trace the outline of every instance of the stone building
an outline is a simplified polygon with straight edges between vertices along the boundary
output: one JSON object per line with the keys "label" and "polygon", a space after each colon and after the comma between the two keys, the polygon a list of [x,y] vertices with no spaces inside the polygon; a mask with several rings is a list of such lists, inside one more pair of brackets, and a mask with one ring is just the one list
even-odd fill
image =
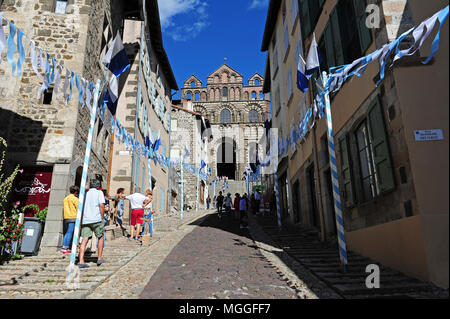
{"label": "stone building", "polygon": [[[431,36],[416,55],[396,61],[393,68],[386,67],[386,76],[379,86],[375,85],[381,76],[378,62],[369,64],[363,76],[344,83],[341,90],[331,96],[331,109],[333,124],[347,247],[397,270],[443,287],[448,287],[448,217],[449,213],[448,192],[448,88],[448,24],[443,26],[439,51],[427,66],[421,63],[430,52]],[[291,120],[298,123],[317,92],[314,82],[310,80],[310,89],[304,94],[294,85],[299,53],[307,55],[314,32],[323,58],[321,70],[349,63],[372,52],[397,38],[405,31],[421,22],[446,6],[446,1],[433,0],[425,2],[417,0],[380,1],[307,0],[271,0],[269,6],[261,51],[269,52],[265,75],[264,92],[271,92],[273,107],[273,124],[285,137]],[[305,225],[317,229],[322,240],[336,237],[336,228],[329,160],[326,119],[320,119],[304,141],[278,162],[278,175],[280,186],[287,195],[282,198],[283,222]],[[368,3],[376,4],[380,12],[380,27],[369,29],[364,22],[366,18],[365,10]],[[442,129],[444,140],[424,142],[415,139],[415,130]]]}
{"label": "stone building", "polygon": [[243,76],[228,65],[224,64],[208,76],[206,87],[194,74],[184,82],[184,86],[181,90],[182,104],[185,109],[192,103],[192,110],[200,114],[210,122],[213,139],[210,144],[208,156],[213,178],[217,176],[225,176],[232,180],[239,181],[243,179],[245,168],[250,162],[256,162],[256,150],[259,150],[260,158],[263,153],[263,147],[258,143],[264,134],[264,120],[269,118],[270,104],[268,94],[263,94],[262,90],[265,78],[256,73],[248,80],[248,85],[244,85]]}
{"label": "stone building", "polygon": [[[184,163],[200,169],[202,159],[208,164],[208,154],[210,142],[212,141],[211,128],[209,121],[204,119],[201,114],[192,110],[192,102],[187,102],[187,108],[181,107],[181,101],[174,101],[171,114],[171,140],[170,157],[174,160],[182,159]],[[206,198],[209,196],[213,197],[207,179],[200,176],[197,180],[197,175],[185,167],[183,171],[184,193],[184,206],[188,209],[196,209],[197,193],[197,184],[198,188],[199,209],[206,208]],[[171,169],[177,173],[178,181],[181,181],[181,166],[175,166]],[[178,197],[176,209],[181,210],[180,196]],[[209,165],[202,169],[202,173],[207,174]],[[187,148],[189,155],[186,156],[185,150]]]}
{"label": "stone building", "polygon": [[[137,54],[119,99],[118,105],[117,118],[134,139],[144,145],[150,131],[154,142],[160,132],[161,145],[156,153],[169,157],[170,145],[170,121],[172,89],[179,90],[163,45],[157,0],[153,1],[147,1],[143,21],[124,20],[124,42],[135,48]],[[158,213],[167,213],[173,197],[177,195],[176,175],[169,179],[169,169],[154,160],[149,160],[126,149],[125,143],[120,143],[115,137],[112,155],[112,164],[110,172],[110,190],[115,193],[118,188],[125,188],[125,194],[137,192],[144,193],[149,187],[149,162],[152,176],[153,203],[152,209]],[[124,218],[128,218],[127,211]]]}
{"label": "stone building", "polygon": [[[82,107],[78,100],[78,93],[74,85],[72,98],[66,105],[61,98],[55,99],[52,86],[37,100],[38,91],[42,83],[32,69],[29,54],[29,42],[32,38],[38,47],[46,51],[59,62],[92,83],[105,78],[106,70],[101,61],[114,37],[118,31],[123,35],[123,19],[143,19],[140,1],[99,0],[95,1],[74,0],[66,1],[42,0],[0,1],[0,10],[5,18],[11,21],[24,32],[24,42],[26,57],[21,76],[11,76],[11,66],[6,62],[4,50],[0,67],[0,135],[7,139],[9,146],[7,155],[9,167],[19,164],[24,170],[24,174],[17,180],[16,191],[28,187],[42,187],[47,196],[35,200],[33,192],[25,195],[28,204],[38,200],[41,208],[48,206],[48,213],[41,245],[42,250],[55,250],[61,244],[63,227],[62,202],[68,191],[69,186],[75,184],[80,185],[90,118],[88,107]],[[111,134],[110,125],[106,119],[104,124],[98,117],[95,125],[88,176],[88,180],[95,178],[102,180],[104,189],[106,187]],[[126,48],[130,58],[135,55],[134,48]],[[4,26],[5,34],[10,29]],[[39,179],[45,177],[45,182]]]}

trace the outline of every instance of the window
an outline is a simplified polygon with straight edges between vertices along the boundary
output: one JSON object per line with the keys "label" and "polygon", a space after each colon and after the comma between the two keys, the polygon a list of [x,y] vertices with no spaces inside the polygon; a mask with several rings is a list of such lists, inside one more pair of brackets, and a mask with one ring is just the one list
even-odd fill
{"label": "window", "polygon": [[346,63],[350,63],[361,56],[363,56],[370,45],[372,38],[370,30],[365,26],[365,0],[354,0],[350,1],[339,1],[338,4],[331,13],[328,23],[319,42],[319,47],[325,58],[321,66],[324,70],[334,66],[342,65]]}
{"label": "window", "polygon": [[255,86],[259,86],[260,84],[260,83],[259,79],[255,79],[254,84]]}
{"label": "window", "polygon": [[304,41],[314,30],[318,20],[320,16],[321,10],[325,1],[326,0],[302,0],[301,5],[301,20],[300,18],[301,23],[302,35]]}
{"label": "window", "polygon": [[227,109],[223,109],[220,114],[220,122],[223,123],[231,123],[231,112]]}
{"label": "window", "polygon": [[188,92],[186,95],[186,99],[189,100],[193,99],[192,98],[192,96],[191,92]]}
{"label": "window", "polygon": [[[345,207],[355,206],[356,200],[354,193],[353,174],[350,155],[354,150],[359,168],[359,174],[354,174],[359,177],[359,184],[361,197],[361,202],[368,201],[395,188],[395,183],[392,166],[391,158],[385,126],[383,111],[378,96],[372,102],[367,112],[366,117],[359,125],[351,137],[349,133],[339,140],[341,160],[341,175],[343,187],[343,196]],[[350,149],[350,139],[355,140],[355,144],[354,149]]]}
{"label": "window", "polygon": [[66,9],[68,2],[67,0],[56,0],[55,3],[55,11],[53,12],[60,14],[64,14],[66,13]]}
{"label": "window", "polygon": [[252,91],[252,99],[256,99],[257,95],[255,91]]}
{"label": "window", "polygon": [[48,87],[48,89],[44,91],[43,97],[42,104],[51,104],[53,92],[53,87]]}
{"label": "window", "polygon": [[288,53],[289,47],[289,37],[288,26],[286,26],[284,33],[284,56],[286,59],[286,54]]}
{"label": "window", "polygon": [[195,88],[196,85],[194,81],[192,81],[190,85],[191,88]]}
{"label": "window", "polygon": [[249,116],[249,122],[255,123],[253,122],[258,122],[258,112],[256,110],[252,109],[251,111],[250,109]]}
{"label": "window", "polygon": [[199,92],[196,92],[195,95],[195,101],[199,101],[200,97],[200,96]]}
{"label": "window", "polygon": [[264,98],[264,93],[261,91],[260,90],[259,97],[262,101]]}
{"label": "window", "polygon": [[222,90],[222,95],[223,97],[227,97],[228,95],[228,91],[227,87],[224,87]]}
{"label": "window", "polygon": [[287,92],[287,100],[289,101],[293,93],[292,78],[292,71],[290,67],[289,70],[287,74],[286,84]]}
{"label": "window", "polygon": [[291,13],[292,26],[294,27],[296,20],[296,19],[298,15],[298,0],[290,0],[292,1],[291,6],[292,4]]}

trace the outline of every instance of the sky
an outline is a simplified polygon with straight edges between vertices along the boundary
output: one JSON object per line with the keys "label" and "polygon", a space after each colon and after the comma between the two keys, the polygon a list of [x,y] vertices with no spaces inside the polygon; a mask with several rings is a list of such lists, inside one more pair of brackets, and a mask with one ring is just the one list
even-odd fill
{"label": "sky", "polygon": [[[201,80],[205,87],[208,75],[225,63],[243,75],[244,85],[248,85],[247,80],[257,72],[264,76],[266,52],[261,52],[261,47],[269,0],[158,0],[162,28],[163,42],[166,51],[179,88],[181,89],[185,80],[193,74]],[[172,99],[181,99],[179,91]]]}

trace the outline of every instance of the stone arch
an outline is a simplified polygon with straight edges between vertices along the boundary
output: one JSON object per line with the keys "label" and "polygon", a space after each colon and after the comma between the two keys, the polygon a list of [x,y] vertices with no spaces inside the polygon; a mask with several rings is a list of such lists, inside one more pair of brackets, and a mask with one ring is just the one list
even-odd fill
{"label": "stone arch", "polygon": [[252,108],[248,113],[248,118],[249,122],[254,123],[258,122],[259,120],[259,112],[254,108]]}
{"label": "stone arch", "polygon": [[244,93],[244,98],[245,100],[249,100],[249,93],[250,92],[246,91]]}
{"label": "stone arch", "polygon": [[189,91],[186,91],[185,96],[186,99],[188,100],[192,100],[192,93],[189,89]]}
{"label": "stone arch", "polygon": [[202,91],[201,94],[201,96],[200,100],[203,101],[207,101],[207,93],[206,91]]}
{"label": "stone arch", "polygon": [[216,74],[214,76],[214,83],[219,83],[219,76],[220,75]]}
{"label": "stone arch", "polygon": [[235,100],[235,92],[233,87],[231,87],[229,91],[229,99],[231,100]]}
{"label": "stone arch", "polygon": [[209,91],[210,92],[209,95],[209,99],[210,101],[214,101],[215,99],[215,91],[212,87]]}
{"label": "stone arch", "polygon": [[228,83],[229,77],[229,72],[225,70],[221,73],[221,79],[220,79],[221,81],[220,82],[224,84]]}

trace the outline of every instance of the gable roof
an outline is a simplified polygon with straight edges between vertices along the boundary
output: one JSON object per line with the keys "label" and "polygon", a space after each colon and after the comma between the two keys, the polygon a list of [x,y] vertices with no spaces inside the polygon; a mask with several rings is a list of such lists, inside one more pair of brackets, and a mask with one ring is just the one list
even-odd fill
{"label": "gable roof", "polygon": [[241,77],[243,77],[242,74],[241,74],[237,71],[226,64],[225,63],[223,64],[218,68],[206,77],[210,78],[208,77],[212,76],[220,70],[223,69],[228,69],[228,70],[233,72],[237,74]]}
{"label": "gable roof", "polygon": [[258,77],[262,79],[264,79],[264,77],[257,72],[252,76],[251,77],[249,80],[251,80],[256,77]]}
{"label": "gable roof", "polygon": [[192,80],[197,81],[201,83],[203,82],[194,75],[191,75],[189,78],[184,81],[185,84],[189,82],[189,85],[191,81],[192,83]]}

